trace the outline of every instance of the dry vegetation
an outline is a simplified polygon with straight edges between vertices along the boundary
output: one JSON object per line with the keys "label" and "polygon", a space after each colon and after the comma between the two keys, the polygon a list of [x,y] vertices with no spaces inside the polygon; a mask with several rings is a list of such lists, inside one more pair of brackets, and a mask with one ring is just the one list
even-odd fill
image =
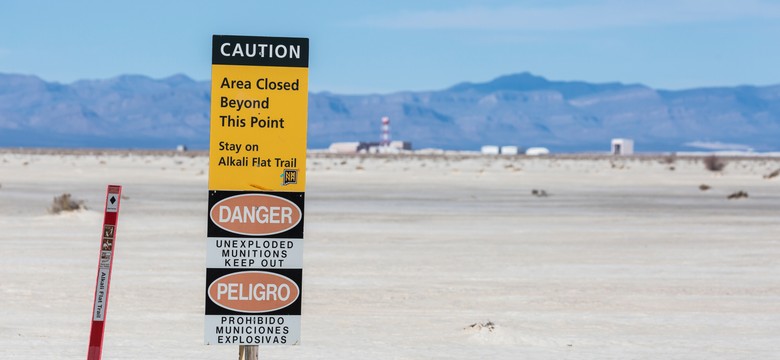
{"label": "dry vegetation", "polygon": [[496,330],[496,324],[489,320],[485,323],[475,323],[471,324],[464,328],[465,329],[473,329],[478,331],[482,329],[486,329],[489,331],[487,332],[492,332]]}
{"label": "dry vegetation", "polygon": [[548,195],[548,193],[544,190],[543,189],[541,190],[533,189],[531,193],[533,196],[540,197],[547,197]]}
{"label": "dry vegetation", "polygon": [[83,201],[73,199],[70,193],[65,193],[59,196],[55,196],[53,199],[52,205],[49,209],[49,212],[53,214],[58,214],[62,212],[76,211],[86,209]]}
{"label": "dry vegetation", "polygon": [[726,165],[726,161],[714,155],[710,155],[712,156],[705,157],[703,161],[706,169],[710,171],[717,172],[721,172]]}
{"label": "dry vegetation", "polygon": [[748,193],[744,191],[739,191],[731,194],[726,198],[730,200],[737,199],[748,198]]}
{"label": "dry vegetation", "polygon": [[778,169],[764,176],[765,179],[771,179],[780,175],[780,169]]}

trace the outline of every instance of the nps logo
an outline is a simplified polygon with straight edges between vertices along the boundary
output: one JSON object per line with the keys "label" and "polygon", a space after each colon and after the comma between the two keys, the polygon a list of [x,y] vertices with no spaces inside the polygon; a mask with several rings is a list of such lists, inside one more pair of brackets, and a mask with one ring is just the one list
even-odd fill
{"label": "nps logo", "polygon": [[240,194],[223,199],[212,206],[209,216],[213,223],[221,229],[237,234],[260,236],[278,234],[294,228],[302,220],[302,211],[296,204],[291,201],[281,197],[265,194]]}
{"label": "nps logo", "polygon": [[300,294],[300,288],[293,280],[278,274],[260,271],[245,271],[228,274],[217,279],[208,286],[208,296],[213,302],[221,307],[229,310],[247,313],[263,313],[283,309],[296,301]]}
{"label": "nps logo", "polygon": [[281,175],[282,181],[281,185],[284,186],[292,184],[297,184],[298,182],[298,170],[296,169],[285,169]]}

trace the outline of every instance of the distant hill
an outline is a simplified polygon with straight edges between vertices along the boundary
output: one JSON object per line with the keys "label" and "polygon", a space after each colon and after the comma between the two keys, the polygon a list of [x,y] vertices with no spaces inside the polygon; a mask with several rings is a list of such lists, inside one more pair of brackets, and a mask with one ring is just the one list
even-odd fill
{"label": "distant hill", "polygon": [[[761,151],[780,151],[780,86],[703,88],[678,91],[656,90],[640,84],[605,83],[601,84],[573,81],[553,81],[527,73],[499,77],[486,83],[461,83],[444,90],[364,95],[343,95],[328,93],[311,93],[309,99],[309,148],[323,148],[336,141],[378,141],[380,134],[380,117],[391,117],[393,139],[411,141],[415,148],[476,149],[485,144],[550,147],[553,151],[607,151],[611,137],[635,138],[637,151],[667,151],[692,150],[691,145],[718,147],[722,144],[735,144]],[[210,84],[179,75],[157,80],[142,76],[127,75],[105,80],[84,80],[69,84],[50,83],[33,76],[0,74],[0,146],[147,148],[173,148],[179,144],[205,149],[208,143]]]}

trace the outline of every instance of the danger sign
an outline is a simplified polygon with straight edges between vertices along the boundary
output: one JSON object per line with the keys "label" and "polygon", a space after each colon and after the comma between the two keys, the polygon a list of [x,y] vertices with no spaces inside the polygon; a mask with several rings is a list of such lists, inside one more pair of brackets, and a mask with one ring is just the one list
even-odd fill
{"label": "danger sign", "polygon": [[205,287],[205,344],[231,344],[248,345],[271,344],[298,344],[300,340],[304,211],[304,195],[306,179],[306,148],[309,44],[306,38],[262,37],[214,35],[212,49],[212,93],[210,125],[209,186],[207,226],[207,275]]}

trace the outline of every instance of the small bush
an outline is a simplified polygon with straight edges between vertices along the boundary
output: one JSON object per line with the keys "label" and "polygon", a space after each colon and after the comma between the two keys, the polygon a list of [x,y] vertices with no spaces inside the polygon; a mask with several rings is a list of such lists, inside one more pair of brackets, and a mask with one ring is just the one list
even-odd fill
{"label": "small bush", "polygon": [[764,176],[765,179],[772,179],[772,178],[780,176],[780,169],[778,169]]}
{"label": "small bush", "polygon": [[49,209],[49,213],[57,214],[63,212],[81,210],[86,208],[83,201],[79,200],[74,200],[69,193],[65,193],[59,196],[55,196],[53,199],[52,205]]}
{"label": "small bush", "polygon": [[471,329],[480,330],[484,328],[486,328],[489,332],[493,332],[496,328],[496,324],[491,321],[489,321],[485,323],[474,323],[464,328],[465,329]]}
{"label": "small bush", "polygon": [[743,191],[740,190],[740,191],[733,193],[726,197],[730,200],[735,199],[737,199],[748,198],[749,196],[747,192]]}
{"label": "small bush", "polygon": [[540,190],[534,189],[532,190],[532,194],[533,196],[542,197],[547,197],[548,195],[548,193],[544,190]]}
{"label": "small bush", "polygon": [[726,166],[726,162],[723,160],[714,155],[712,155],[707,157],[703,159],[705,167],[705,168],[710,171],[717,172],[722,171],[725,166]]}

